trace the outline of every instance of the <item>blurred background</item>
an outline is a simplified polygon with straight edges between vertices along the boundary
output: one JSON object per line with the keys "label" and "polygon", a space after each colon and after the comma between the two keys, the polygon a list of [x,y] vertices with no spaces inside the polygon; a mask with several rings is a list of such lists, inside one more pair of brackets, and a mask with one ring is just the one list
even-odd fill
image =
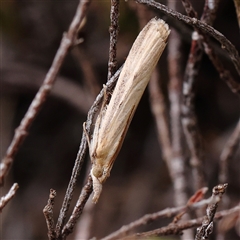
{"label": "blurred background", "polygon": [[[79,38],[83,38],[84,42],[72,49],[65,60],[53,90],[33,124],[25,141],[21,147],[1,192],[5,194],[15,181],[20,187],[16,195],[4,209],[1,215],[1,224],[0,228],[2,239],[47,239],[47,229],[42,211],[47,202],[50,187],[57,190],[54,212],[56,221],[65,194],[82,135],[82,124],[86,119],[86,115],[96,96],[106,81],[109,44],[109,21],[110,1],[104,0],[93,0],[89,9],[86,21],[79,34]],[[78,0],[46,1],[2,0],[0,9],[1,25],[1,83],[0,88],[1,118],[0,131],[1,141],[1,158],[3,157],[17,127],[29,106],[50,67],[63,35],[67,30],[76,10]],[[89,201],[74,234],[70,235],[69,239],[80,239],[77,234],[81,228],[81,238],[98,237],[102,237],[145,214],[174,206],[173,191],[171,180],[162,156],[154,119],[149,106],[149,92],[145,92],[130,127],[122,148],[111,172],[111,176],[104,185],[103,192],[96,207]],[[196,88],[195,105],[204,146],[205,168],[210,188],[217,184],[218,162],[220,153],[238,121],[240,106],[239,98],[231,92],[224,82],[222,82],[208,58],[204,55]],[[117,54],[118,66],[122,65],[135,38],[140,30],[134,9],[135,1],[120,1],[120,28]],[[240,50],[239,31],[233,1],[221,0],[214,27],[225,35],[236,47]],[[231,198],[230,207],[239,203],[240,191],[239,162],[240,150],[229,165],[230,175],[228,193]],[[187,28],[189,36],[177,29],[182,37],[181,54],[183,74],[190,48],[191,28]],[[167,62],[167,48],[160,60],[161,81],[166,91],[168,83]],[[87,172],[87,164],[89,157],[87,156],[71,206],[73,210]],[[220,53],[225,65],[239,82],[239,77],[230,61],[224,54]],[[169,220],[161,220],[141,229],[143,231],[166,225]],[[201,16],[204,1],[193,1],[193,5]],[[231,240],[238,239],[234,228],[229,234]],[[160,16],[168,22],[168,18],[156,12],[156,16]],[[176,236],[164,239],[178,239]],[[186,162],[190,158],[186,153]],[[176,25],[171,22],[171,29]]]}

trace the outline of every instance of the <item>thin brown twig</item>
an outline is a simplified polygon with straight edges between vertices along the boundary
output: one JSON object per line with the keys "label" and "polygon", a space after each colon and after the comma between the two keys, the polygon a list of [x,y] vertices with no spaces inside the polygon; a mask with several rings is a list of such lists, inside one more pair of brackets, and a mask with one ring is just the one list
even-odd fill
{"label": "thin brown twig", "polygon": [[220,156],[220,163],[219,178],[219,182],[222,183],[226,182],[228,179],[228,164],[229,162],[233,157],[236,152],[240,146],[240,120],[239,120],[237,125],[232,134],[228,140]]}
{"label": "thin brown twig", "polygon": [[140,226],[148,224],[160,218],[170,218],[174,216],[179,213],[185,212],[190,209],[196,209],[201,208],[205,206],[210,203],[211,199],[210,197],[209,199],[205,199],[198,202],[193,203],[185,205],[172,208],[167,208],[158,212],[150,214],[147,214],[135,221],[127,225],[122,226],[120,229],[101,239],[102,240],[113,240],[121,238],[125,236],[134,229]]}
{"label": "thin brown twig", "polygon": [[233,44],[221,33],[212,27],[205,23],[196,19],[197,18],[191,18],[166,7],[166,6],[157,2],[150,0],[135,0],[136,2],[145,4],[152,7],[156,8],[165,14],[174,18],[180,21],[190,25],[196,28],[202,32],[214,38],[220,43],[223,50],[227,53],[235,67],[235,68],[240,76],[240,57],[238,52]]}
{"label": "thin brown twig", "polygon": [[52,189],[50,189],[50,192],[48,202],[46,206],[44,207],[43,212],[44,215],[46,220],[48,231],[48,236],[49,240],[53,240],[57,238],[56,237],[54,226],[53,210],[55,197],[56,197],[56,190]]}
{"label": "thin brown twig", "polygon": [[217,12],[219,5],[219,1],[221,0],[205,0],[204,9],[201,17],[201,21],[202,21],[207,24],[211,26],[215,20]]}
{"label": "thin brown twig", "polygon": [[[4,66],[0,66],[0,70],[2,74],[0,94],[6,93],[15,94],[24,94],[35,93],[40,87],[42,83],[42,79],[44,78],[45,74],[44,70],[40,69],[28,64],[18,62],[10,61],[12,62],[5,61]],[[54,87],[51,92],[51,96],[62,100],[73,107],[79,112],[80,112],[86,115],[94,99],[94,97],[84,90],[84,88],[78,84],[70,80],[73,80],[62,76],[58,76],[58,79],[54,85]],[[97,93],[101,90],[99,89]]]}
{"label": "thin brown twig", "polygon": [[240,95],[240,84],[236,81],[234,79],[231,73],[231,72],[226,69],[225,69],[224,65],[218,57],[215,52],[209,40],[208,35],[207,37],[204,33],[203,35],[203,44],[205,53],[206,53],[211,61],[218,72],[220,77],[227,85],[233,93]]}
{"label": "thin brown twig", "polygon": [[[207,187],[204,187],[195,192],[195,194],[188,199],[187,206],[190,207],[195,203],[201,201],[203,198],[208,189]],[[188,210],[186,207],[186,209],[175,216],[172,222],[172,223],[176,223],[179,222],[187,211]]]}
{"label": "thin brown twig", "polygon": [[[182,223],[174,224],[169,224],[168,226],[157,229],[152,231],[141,233],[134,234],[130,236],[121,239],[127,240],[140,239],[145,239],[154,237],[158,236],[175,235],[180,233],[184,230],[195,227],[201,226],[204,217],[200,217],[200,218],[190,220],[181,222]],[[236,206],[227,210],[220,211],[215,214],[214,221],[218,221],[227,216],[240,211],[240,204]]]}
{"label": "thin brown twig", "polygon": [[[164,98],[164,95],[158,83],[159,79],[159,72],[156,68],[152,75],[149,85],[150,96],[151,102],[151,107],[157,126],[159,142],[161,143],[161,148],[174,185],[175,197],[176,206],[180,206],[187,202],[186,187],[186,181],[183,173],[184,169],[183,165],[184,163],[181,150],[181,135],[180,112],[180,105],[181,85],[181,81],[179,81],[180,75],[180,68],[176,66],[178,66],[179,54],[176,54],[179,50],[180,41],[177,33],[173,30],[171,33],[169,40],[169,55],[171,59],[171,64],[170,62],[169,67],[171,66],[170,72],[171,78],[170,82],[172,98],[171,116],[174,121],[172,121],[174,130],[172,133],[173,143],[171,146],[170,133],[167,116],[166,106],[166,102]],[[150,17],[151,13],[145,6],[141,5],[137,5],[136,9],[139,22],[142,28],[146,23]],[[186,239],[192,238],[194,236],[190,233],[186,233]],[[176,2],[171,2],[173,8]],[[186,219],[189,217],[187,213],[184,217]]]}
{"label": "thin brown twig", "polygon": [[[86,138],[85,133],[83,133],[79,149],[76,158],[72,173],[66,192],[60,212],[56,228],[57,237],[60,236],[67,212],[69,208],[71,200],[72,200],[73,192],[75,188],[77,182],[77,178],[82,167],[84,159],[87,149],[87,142]],[[99,109],[100,104],[103,98],[105,90],[105,88],[101,90],[101,91],[94,102],[88,113],[88,114],[85,127],[86,127],[86,131],[89,135],[90,133],[90,129],[92,125],[95,115]],[[119,69],[110,80],[106,83],[107,91],[111,91],[115,85],[118,78],[122,69],[122,67],[119,68]]]}
{"label": "thin brown twig", "polygon": [[[181,0],[183,6],[188,16],[192,18],[197,18],[197,13],[193,7],[189,0]],[[206,1],[205,2],[206,4]]]}
{"label": "thin brown twig", "polygon": [[[197,140],[201,138],[200,137],[194,112],[193,97],[195,96],[192,94],[188,94],[192,89],[194,81],[186,82],[187,85],[185,89],[189,91],[186,91],[184,96],[185,104],[183,108],[183,124],[188,143],[189,146],[195,161],[190,161],[194,164],[201,165],[201,157],[200,152],[202,150],[197,147],[201,146]],[[215,67],[219,73],[220,76],[234,93],[240,93],[240,84],[233,80],[230,72],[226,70],[210,44],[209,37],[204,34],[195,30],[196,36],[199,36],[198,43],[194,38],[191,45],[199,48],[199,60],[196,58],[199,62],[202,57],[202,52],[199,45],[203,42],[204,50],[209,57]],[[228,160],[232,157],[237,147],[238,135],[238,130],[236,127],[235,133],[229,142],[229,146],[225,149],[224,156],[222,155],[220,159],[220,169],[219,182],[227,182],[227,164]],[[206,23],[211,25],[216,17],[216,14],[219,2],[218,0],[212,1],[206,0],[203,13],[200,19]],[[189,80],[194,80],[194,74],[196,77],[199,70],[199,64],[196,65],[194,70],[191,68],[194,68],[194,64],[190,60],[190,67],[187,67],[187,75],[193,74],[192,79],[190,76]],[[188,12],[187,8],[191,9],[192,11],[191,17],[197,17],[193,8],[188,0],[182,0],[184,6],[187,12]],[[225,197],[223,204],[227,202]],[[193,174],[193,176],[198,176],[198,174]],[[197,188],[201,187],[198,184],[196,187]],[[195,40],[195,44],[193,44]]]}
{"label": "thin brown twig", "polygon": [[10,189],[6,195],[0,198],[0,213],[1,213],[3,209],[11,199],[15,196],[16,192],[19,187],[17,183],[14,183],[12,187]]}
{"label": "thin brown twig", "polygon": [[[168,50],[168,57],[169,79],[169,86],[168,88],[169,92],[170,108],[171,130],[172,143],[171,144],[172,148],[172,152],[170,168],[169,170],[174,187],[175,200],[176,206],[180,206],[187,202],[186,187],[186,175],[184,174],[185,168],[182,149],[182,138],[181,113],[181,101],[182,81],[182,77],[180,67],[180,50],[181,41],[179,36],[177,32],[173,29],[169,37]],[[177,1],[169,1],[168,6],[172,9],[176,9]]]}
{"label": "thin brown twig", "polygon": [[237,15],[238,22],[239,28],[240,26],[240,0],[234,0],[235,7]]}
{"label": "thin brown twig", "polygon": [[[182,116],[182,123],[187,142],[191,153],[191,158],[190,163],[192,167],[193,172],[194,184],[194,189],[199,189],[205,185],[205,179],[203,169],[203,159],[201,137],[200,133],[195,112],[194,102],[195,96],[194,88],[200,68],[200,64],[202,59],[203,52],[202,51],[202,44],[201,37],[196,28],[192,35],[192,40],[191,47],[184,76],[183,91]],[[214,8],[209,9],[209,0],[206,0],[203,13],[201,17],[201,20],[208,24],[212,24],[216,16],[216,10],[218,5],[218,1],[213,1]],[[197,14],[189,0],[182,0],[182,3],[188,16],[192,17],[197,18]]]}
{"label": "thin brown twig", "polygon": [[155,16],[154,12],[149,9],[148,7],[141,4],[136,4],[133,2],[129,1],[128,3],[129,7],[135,11],[137,16],[140,28],[140,29],[144,28],[144,27],[148,22],[151,18],[155,17]]}
{"label": "thin brown twig", "polygon": [[[81,44],[78,48],[74,48],[71,52],[73,56],[76,60],[79,65],[79,66],[82,71],[84,76],[83,82],[84,80],[84,87],[88,89],[87,90],[88,94],[92,96],[93,98],[98,94],[101,89],[101,87],[97,80],[97,77],[92,64],[90,61],[88,54],[87,54],[85,49]],[[86,98],[85,100],[85,105],[86,103]]]}
{"label": "thin brown twig", "polygon": [[211,233],[212,233],[213,229],[213,221],[216,211],[218,207],[219,202],[220,202],[222,197],[225,192],[226,188],[227,188],[228,184],[219,184],[213,188],[212,193],[211,201],[206,210],[206,214],[204,217],[200,228],[197,229],[197,234],[196,232],[195,240],[209,239],[208,238]]}
{"label": "thin brown twig", "polygon": [[[204,50],[212,62],[214,66],[218,72],[220,77],[228,86],[233,93],[235,93],[240,94],[240,85],[237,81],[236,82],[232,76],[230,71],[226,70],[223,64],[216,53],[212,46],[212,45],[208,36],[202,32],[198,32],[201,36],[202,37],[201,42],[203,42]],[[202,15],[201,20],[207,24],[212,25],[213,22],[216,17],[216,13],[218,8],[219,2],[219,0],[209,1],[211,0],[206,0],[205,3],[204,10]]]}
{"label": "thin brown twig", "polygon": [[[183,140],[183,131],[181,121],[181,113],[182,91],[182,84],[183,82],[181,70],[181,62],[180,55],[181,39],[178,33],[175,29],[172,29],[171,34],[169,37],[168,50],[168,58],[169,80],[169,86],[168,86],[170,106],[171,132],[172,144],[171,142],[172,149],[172,153],[170,167],[170,175],[173,183],[174,193],[174,198],[176,206],[180,206],[186,203],[188,198],[187,193],[187,177],[185,173],[185,163],[182,148],[183,150],[182,138]],[[182,237],[182,240],[187,239],[193,239],[193,234],[192,230],[187,230]],[[177,5],[180,2],[174,1],[168,1],[168,7],[174,10],[177,10]],[[189,213],[186,213],[183,217],[184,221],[190,219]]]}
{"label": "thin brown twig", "polygon": [[52,65],[49,70],[45,78],[43,83],[28,109],[19,126],[16,130],[12,141],[10,145],[7,150],[6,154],[2,160],[0,167],[0,185],[4,185],[4,179],[9,171],[12,164],[15,156],[20,146],[26,137],[30,127],[40,110],[47,97],[48,97],[55,81],[58,73],[61,67],[70,47],[74,45],[77,37],[78,28],[81,22],[85,15],[91,0],[80,1],[80,2],[75,15],[67,33],[63,35],[59,48],[54,58]]}
{"label": "thin brown twig", "polygon": [[93,190],[92,183],[92,179],[90,175],[89,174],[88,180],[86,184],[83,188],[80,195],[78,200],[75,206],[70,218],[64,227],[62,231],[62,239],[66,239],[66,238],[73,230],[77,222],[89,197]]}
{"label": "thin brown twig", "polygon": [[160,80],[159,72],[156,68],[150,80],[148,89],[149,89],[150,94],[151,110],[155,119],[156,124],[157,128],[158,138],[161,145],[161,149],[163,153],[163,157],[166,163],[169,170],[171,169],[171,162],[172,152],[170,136],[170,132],[169,128],[168,121],[166,106],[166,102],[164,98],[164,95],[159,85],[159,78]]}
{"label": "thin brown twig", "polygon": [[[163,157],[169,169],[171,169],[170,164],[172,153],[171,146],[170,133],[167,114],[166,104],[166,100],[163,92],[161,88],[159,83],[160,79],[160,74],[158,68],[155,68],[151,77],[148,88],[150,95],[151,110],[155,119],[156,124],[157,128],[159,142],[161,145],[161,149],[163,153]],[[142,5],[134,5],[134,10],[136,11],[140,27],[143,28],[147,23],[150,19],[154,17],[154,13],[149,10],[146,6]]]}
{"label": "thin brown twig", "polygon": [[[240,93],[240,84],[239,84],[235,81],[233,79],[230,72],[224,68],[224,67],[220,60],[215,53],[215,51],[211,48],[210,43],[208,38],[205,34],[201,37],[203,37],[203,41],[204,49],[207,54],[211,60],[215,67],[219,73],[220,76],[226,83],[234,93]],[[219,1],[213,1],[210,3],[214,5],[211,7],[213,8],[209,9],[209,1],[207,0],[205,3],[204,11],[202,16],[201,18],[203,22],[204,20],[207,24],[212,23],[216,15],[217,8]],[[186,94],[185,99],[186,106],[183,109],[185,114],[184,117],[188,115],[189,113],[187,115],[186,109],[190,110],[194,107],[189,106],[189,108],[186,108],[188,103],[192,105],[193,99],[191,101],[191,95]],[[197,142],[193,141],[194,139],[190,137],[188,142],[189,142],[189,146],[198,146]],[[236,145],[237,143],[237,136],[238,128],[237,126],[235,135],[233,136],[235,143]],[[229,158],[225,155],[232,154],[230,153],[229,152],[229,148],[225,152],[223,158]],[[193,73],[197,73],[196,69],[192,71],[188,69],[186,74]],[[190,82],[191,84],[184,89],[188,90],[191,89],[193,84]],[[226,165],[227,161],[223,160],[223,164],[222,167],[226,169]],[[227,179],[221,179],[220,183],[221,182],[226,182]],[[188,126],[190,130],[195,129],[191,126]],[[187,131],[187,127],[185,127],[185,132],[189,135]],[[188,0],[184,0],[184,2],[188,2]],[[194,65],[191,62],[190,66]],[[228,144],[234,144],[233,142],[232,142]],[[194,121],[193,121],[189,123],[194,123]],[[200,154],[196,154],[197,157]],[[187,5],[191,5],[190,3]],[[197,151],[194,152],[198,153]],[[226,172],[225,170],[222,171]],[[190,112],[191,115],[191,111]]]}
{"label": "thin brown twig", "polygon": [[111,25],[109,29],[110,37],[109,55],[108,70],[108,79],[110,79],[113,75],[117,69],[117,41],[119,28],[118,24],[119,16],[119,0],[111,0],[111,6],[110,15]]}

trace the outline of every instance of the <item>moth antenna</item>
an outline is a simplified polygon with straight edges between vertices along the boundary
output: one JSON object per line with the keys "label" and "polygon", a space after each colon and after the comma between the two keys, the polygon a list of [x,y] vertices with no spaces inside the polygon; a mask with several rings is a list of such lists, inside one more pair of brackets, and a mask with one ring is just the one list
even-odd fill
{"label": "moth antenna", "polygon": [[90,144],[90,138],[88,133],[86,129],[86,122],[84,122],[83,125],[83,130],[85,134],[88,144],[89,149],[91,145]]}

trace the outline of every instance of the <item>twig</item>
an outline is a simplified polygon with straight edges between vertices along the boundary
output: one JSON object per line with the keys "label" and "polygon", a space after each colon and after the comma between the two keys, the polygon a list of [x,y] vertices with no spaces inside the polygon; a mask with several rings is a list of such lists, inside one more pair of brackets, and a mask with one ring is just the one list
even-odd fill
{"label": "twig", "polygon": [[[183,112],[182,121],[183,127],[186,138],[191,154],[191,158],[190,162],[193,170],[193,175],[195,187],[194,189],[198,189],[206,185],[203,170],[203,164],[202,149],[201,136],[199,130],[196,116],[195,112],[194,101],[195,97],[194,86],[198,76],[200,67],[201,59],[202,61],[201,37],[196,28],[192,35],[192,39],[191,48],[186,67],[183,86],[183,95],[182,114]],[[218,1],[213,1],[212,3],[214,6],[210,9],[208,0],[206,0],[203,13],[200,19],[208,24],[212,23],[216,16],[216,10],[218,5]],[[191,4],[189,0],[182,0],[183,5],[188,16],[192,17],[197,18],[197,14]]]}
{"label": "twig", "polygon": [[145,225],[154,221],[162,217],[167,217],[169,218],[186,209],[186,206],[182,207],[170,208],[168,208],[153,214],[148,214],[137,220],[127,225],[122,226],[120,229],[112,233],[106,237],[105,237],[100,240],[113,240],[121,238],[124,236],[125,236],[135,228],[136,228],[142,225]]}
{"label": "twig", "polygon": [[240,146],[240,119],[234,131],[228,140],[221,154],[220,159],[220,160],[219,181],[222,183],[227,181],[228,179],[228,164],[229,162],[233,157],[237,150]]}
{"label": "twig", "polygon": [[43,212],[44,215],[46,220],[48,231],[48,236],[49,240],[54,240],[56,236],[55,234],[54,225],[53,210],[54,204],[54,200],[56,196],[56,191],[54,189],[50,189],[50,192],[48,202],[46,206],[44,207]]}
{"label": "twig", "polygon": [[46,99],[50,93],[59,71],[70,47],[74,45],[77,37],[78,28],[82,20],[86,14],[87,9],[89,4],[91,0],[86,0],[84,1],[80,1],[77,11],[67,33],[63,35],[62,41],[53,61],[52,65],[47,74],[42,85],[39,90],[28,109],[19,126],[16,130],[12,141],[10,145],[7,150],[6,154],[3,159],[0,166],[0,185],[4,185],[4,180],[14,160],[14,158],[20,146],[24,140],[27,135],[28,131],[30,127],[37,115]]}
{"label": "twig", "polygon": [[[171,120],[172,152],[171,162],[169,171],[173,182],[174,188],[174,196],[176,206],[181,206],[187,202],[186,187],[186,178],[184,173],[185,169],[182,148],[182,138],[181,113],[181,101],[182,79],[180,67],[180,56],[179,52],[181,42],[178,33],[173,29],[169,37],[168,54],[168,61],[169,75],[170,79],[169,86],[170,114]],[[177,1],[169,1],[168,6],[172,9],[176,9]]]}
{"label": "twig", "polygon": [[115,72],[117,68],[117,58],[116,60],[117,52],[117,41],[119,28],[118,24],[119,14],[119,0],[111,0],[111,6],[110,15],[111,25],[109,29],[110,35],[110,42],[109,53],[108,72],[108,79],[110,79],[113,75]]}
{"label": "twig", "polygon": [[128,4],[131,9],[135,11],[138,18],[138,20],[140,28],[141,29],[147,24],[150,19],[156,16],[153,11],[146,6],[141,4],[137,4],[131,1],[128,1]]}
{"label": "twig", "polygon": [[[39,69],[31,65],[19,62],[11,61],[12,62],[5,61],[4,66],[0,66],[0,72],[2,73],[0,94],[8,92],[15,94],[35,93],[40,87],[42,83],[42,79],[44,78],[45,74],[44,70]],[[67,78],[62,76],[58,76],[58,79],[54,85],[54,87],[51,92],[51,96],[61,99],[65,102],[73,107],[79,112],[86,114],[91,106],[92,102],[94,101],[94,97],[87,92],[83,87]],[[80,65],[85,65],[84,63]],[[100,89],[99,90],[97,93],[99,93]],[[86,103],[86,99],[88,100]]]}
{"label": "twig", "polygon": [[0,213],[1,213],[3,209],[11,199],[15,196],[16,192],[19,187],[17,183],[14,183],[13,185],[5,196],[1,197],[0,202]]}
{"label": "twig", "polygon": [[[84,77],[83,79],[84,83],[84,87],[87,88],[87,92],[85,88],[85,92],[86,92],[94,98],[99,92],[101,89],[99,84],[97,80],[96,74],[93,67],[85,48],[81,45],[77,48],[73,48],[71,52],[76,61],[83,73]],[[85,99],[85,105],[86,103],[86,97]]]}
{"label": "twig", "polygon": [[162,92],[158,82],[160,77],[159,76],[159,71],[156,69],[153,73],[151,79],[149,83],[149,87],[151,107],[151,110],[155,119],[156,125],[157,126],[158,138],[161,145],[161,148],[163,153],[163,157],[168,167],[168,168],[170,172],[171,166],[171,161],[172,153],[170,137],[170,133],[169,129],[167,113],[166,106],[166,101],[165,101],[163,92]]}
{"label": "twig", "polygon": [[[183,81],[181,71],[180,55],[181,39],[178,33],[175,29],[172,29],[171,34],[169,37],[168,54],[169,83],[169,87],[170,113],[171,124],[172,150],[171,162],[169,171],[173,183],[174,193],[174,198],[176,206],[180,206],[186,203],[188,198],[187,195],[187,178],[185,172],[185,163],[182,149],[183,149],[182,141],[183,137],[183,131],[181,121],[181,113],[182,91],[182,85]],[[193,234],[192,230],[187,230],[183,236],[182,235],[182,240],[187,239],[193,239]],[[177,10],[177,5],[180,2],[168,0],[168,7],[174,10]],[[182,217],[186,220],[190,219],[188,212]]]}
{"label": "twig", "polygon": [[[166,104],[166,100],[163,92],[160,85],[160,74],[158,68],[155,68],[151,77],[148,88],[150,95],[151,110],[155,119],[157,128],[159,142],[161,145],[161,149],[163,153],[163,157],[166,162],[168,169],[171,169],[170,164],[172,153],[171,146],[170,133],[167,114]],[[137,5],[135,4],[133,9],[135,10],[137,14],[140,27],[143,28],[147,23],[150,19],[154,17],[154,15],[146,6],[142,5]]]}
{"label": "twig", "polygon": [[207,24],[210,25],[212,25],[215,20],[217,11],[218,10],[219,2],[221,0],[205,0],[205,3],[203,12],[201,17],[201,21],[202,21]]}
{"label": "twig", "polygon": [[[65,197],[60,212],[56,228],[57,238],[61,233],[61,232],[71,200],[72,200],[73,192],[75,188],[77,182],[77,178],[81,169],[83,162],[87,149],[87,142],[85,134],[83,132],[80,145],[75,162],[72,172],[68,187],[66,191]],[[93,122],[94,117],[99,108],[99,107],[104,95],[104,89],[102,89],[89,111],[86,123],[86,130],[89,135],[90,131],[90,128]],[[106,84],[107,90],[111,91],[115,85],[121,71],[122,66]]]}
{"label": "twig", "polygon": [[62,233],[62,239],[66,239],[67,236],[71,233],[72,233],[73,229],[77,222],[89,197],[92,192],[93,189],[92,184],[92,179],[90,175],[89,174],[88,180],[86,184],[83,188],[80,195],[78,200],[72,213],[70,218],[64,227]]}
{"label": "twig", "polygon": [[125,236],[134,229],[140,226],[148,224],[160,218],[170,218],[174,216],[179,213],[184,212],[184,213],[189,209],[194,209],[201,208],[205,206],[210,203],[211,199],[210,198],[191,204],[188,203],[187,205],[171,208],[167,208],[158,212],[150,214],[145,215],[139,219],[127,225],[122,226],[120,229],[101,239],[102,240],[113,240],[118,239]]}
{"label": "twig", "polygon": [[213,230],[213,221],[218,205],[221,200],[222,196],[225,192],[226,188],[227,188],[228,184],[221,184],[219,185],[214,187],[212,191],[211,203],[208,206],[206,212],[206,214],[203,219],[201,227],[197,229],[197,233],[195,237],[195,240],[200,240],[207,239],[212,232]]}
{"label": "twig", "polygon": [[240,26],[240,0],[234,0],[235,7],[237,15],[238,22],[239,28]]}
{"label": "twig", "polygon": [[[212,62],[214,66],[218,72],[220,77],[228,86],[233,93],[235,93],[240,94],[240,84],[236,81],[233,78],[230,71],[226,70],[224,66],[213,48],[209,38],[206,34],[200,32],[198,33],[202,35],[203,41],[204,50]],[[218,8],[219,2],[219,0],[209,1],[211,0],[206,0],[205,3],[203,15],[202,14],[201,20],[206,23],[210,25],[211,25],[216,17],[216,13]]]}
{"label": "twig", "polygon": [[[234,81],[229,71],[226,70],[221,62],[210,45],[209,37],[204,34],[203,35],[198,31],[196,29],[193,35],[199,38],[192,40],[192,45],[190,57],[188,61],[188,67],[185,69],[187,70],[185,76],[189,78],[185,78],[186,81],[183,83],[186,84],[184,95],[183,118],[183,122],[184,130],[193,158],[191,162],[194,165],[198,166],[202,166],[202,159],[200,140],[200,136],[194,111],[194,106],[193,101],[194,99],[193,86],[199,71],[199,63],[202,58],[202,52],[200,48],[201,41],[203,42],[204,50],[209,57],[215,67],[219,73],[220,76],[234,93],[240,93],[240,84]],[[215,19],[219,1],[217,0],[210,1],[206,0],[203,13],[201,17],[201,20],[206,23],[211,25]],[[188,15],[191,13],[190,17],[197,17],[196,13],[188,0],[182,0],[183,4]],[[195,186],[199,189],[201,182],[202,168],[197,167],[194,176],[199,184]],[[222,166],[225,171],[227,167],[226,161],[224,161]],[[194,59],[194,50],[196,50],[195,53],[195,62]],[[222,179],[221,183],[227,181]],[[226,174],[226,170],[224,173]]]}
{"label": "twig", "polygon": [[[129,236],[126,235],[135,228],[139,227],[139,226],[148,224],[158,219],[163,217],[170,218],[174,216],[179,213],[184,212],[189,209],[196,209],[201,208],[207,205],[211,206],[215,203],[220,200],[219,196],[224,193],[225,189],[227,185],[223,184],[224,185],[219,185],[213,188],[214,194],[218,193],[218,196],[211,196],[210,198],[199,201],[203,196],[206,192],[206,187],[198,191],[191,197],[186,205],[178,207],[172,208],[167,208],[158,212],[152,214],[148,214],[133,222],[127,225],[122,226],[120,229],[101,239],[102,240],[106,240],[127,239],[132,239],[140,237],[146,237],[158,235],[158,236],[163,235],[167,235],[180,233],[182,230],[198,226],[200,226],[203,218],[194,219],[194,220],[185,221],[182,223],[176,224],[176,221],[168,225],[169,226],[145,233],[139,233]],[[240,205],[231,209],[220,212],[216,214],[215,219],[219,219],[236,211],[240,209]]]}
{"label": "twig", "polygon": [[[74,232],[74,236],[76,240],[79,239],[90,239],[93,222],[95,220],[94,215],[95,209],[95,205],[91,203],[93,202],[91,201],[87,201],[84,207],[84,211],[82,213],[81,217],[76,224],[76,226]],[[91,164],[89,160],[89,165]]]}
{"label": "twig", "polygon": [[233,93],[240,95],[240,84],[236,81],[234,80],[230,71],[226,70],[223,64],[216,54],[210,43],[209,38],[205,35],[203,35],[203,44],[205,53],[207,54],[209,58],[212,62],[214,66],[218,72],[220,77],[227,85]]}
{"label": "twig", "polygon": [[240,59],[239,54],[234,45],[221,33],[212,27],[205,23],[196,19],[197,18],[191,18],[187,16],[181,14],[171,9],[170,9],[164,5],[154,1],[150,0],[134,0],[137,2],[141,3],[146,4],[149,6],[156,8],[166,14],[180,21],[190,25],[193,27],[195,27],[202,32],[213,37],[214,38],[220,43],[224,51],[228,54],[236,69],[239,75],[240,75]]}
{"label": "twig", "polygon": [[[191,228],[200,226],[204,218],[202,217],[199,218],[186,221],[176,224],[171,224],[168,226],[164,227],[151,231],[142,233],[138,233],[127,237],[125,238],[121,238],[122,240],[125,239],[133,240],[134,239],[146,239],[150,237],[150,238],[158,236],[173,235],[175,235],[181,233],[183,230]],[[218,212],[215,214],[214,221],[220,220],[224,217],[240,211],[240,205],[239,205],[230,209]]]}
{"label": "twig", "polygon": [[[199,207],[199,201],[202,206],[204,204],[201,204],[205,202],[208,200],[201,201],[203,198],[208,189],[207,187],[204,187],[202,188],[197,191],[196,191],[194,195],[190,197],[187,203],[187,207],[190,208],[194,203],[198,203],[197,207],[198,205]],[[181,220],[183,215],[187,212],[188,209],[186,208],[185,210],[181,212],[177,215],[174,218],[172,222],[172,223],[176,223]]]}
{"label": "twig", "polygon": [[[219,171],[218,179],[220,183],[223,183],[228,181],[229,172],[228,171],[228,165],[230,161],[233,157],[238,149],[240,145],[240,119],[237,125],[232,134],[225,145],[222,152],[220,156]],[[229,196],[225,196],[225,198],[222,205],[223,208],[227,207],[228,204],[230,200]],[[218,232],[218,239],[224,239],[224,232]]]}
{"label": "twig", "polygon": [[[189,0],[181,0],[183,6],[188,16],[192,18],[197,18],[197,13],[194,9],[192,5]],[[206,4],[206,1],[205,2]]]}
{"label": "twig", "polygon": [[[198,139],[200,139],[197,128],[196,118],[194,113],[194,109],[193,102],[194,95],[190,93],[192,90],[195,79],[199,69],[198,64],[201,58],[201,51],[199,51],[199,56],[195,58],[195,62],[191,60],[191,54],[189,60],[187,69],[186,73],[186,77],[188,77],[184,83],[186,85],[184,88],[184,95],[183,118],[183,124],[185,132],[191,152],[194,157],[192,163],[197,165],[201,165],[201,155],[199,150],[200,142]],[[234,93],[240,93],[240,84],[233,80],[230,71],[226,70],[221,62],[216,55],[214,51],[211,47],[208,37],[203,33],[203,41],[204,49],[219,73],[220,76],[227,84]],[[211,1],[212,7],[213,8],[209,9],[209,1],[207,0],[205,3],[204,11],[201,19],[207,23],[207,24],[212,23],[216,15],[217,6],[219,1]],[[194,49],[196,54],[198,54],[197,48],[199,48],[199,43],[193,39],[192,45],[193,55],[194,57]],[[200,33],[195,32],[195,36],[199,36]],[[191,5],[189,2],[188,5],[192,9]],[[184,0],[184,2],[188,2],[188,0]],[[195,65],[195,69],[191,68]],[[198,188],[201,186],[195,186]],[[197,40],[200,41],[200,39]]]}

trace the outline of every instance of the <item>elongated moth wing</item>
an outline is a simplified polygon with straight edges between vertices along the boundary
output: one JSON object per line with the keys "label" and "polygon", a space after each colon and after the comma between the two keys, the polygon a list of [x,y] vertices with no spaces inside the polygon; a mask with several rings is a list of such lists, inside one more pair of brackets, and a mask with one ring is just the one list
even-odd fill
{"label": "elongated moth wing", "polygon": [[163,20],[157,19],[152,19],[143,29],[139,34],[134,43],[130,51],[118,80],[110,101],[108,105],[105,106],[99,114],[96,121],[91,142],[89,147],[92,164],[91,174],[93,181],[93,190],[94,194],[93,198],[93,202],[97,202],[102,189],[102,183],[108,178],[115,159],[119,151],[137,106],[148,83],[152,73],[166,45],[167,38],[170,33],[169,27]]}

